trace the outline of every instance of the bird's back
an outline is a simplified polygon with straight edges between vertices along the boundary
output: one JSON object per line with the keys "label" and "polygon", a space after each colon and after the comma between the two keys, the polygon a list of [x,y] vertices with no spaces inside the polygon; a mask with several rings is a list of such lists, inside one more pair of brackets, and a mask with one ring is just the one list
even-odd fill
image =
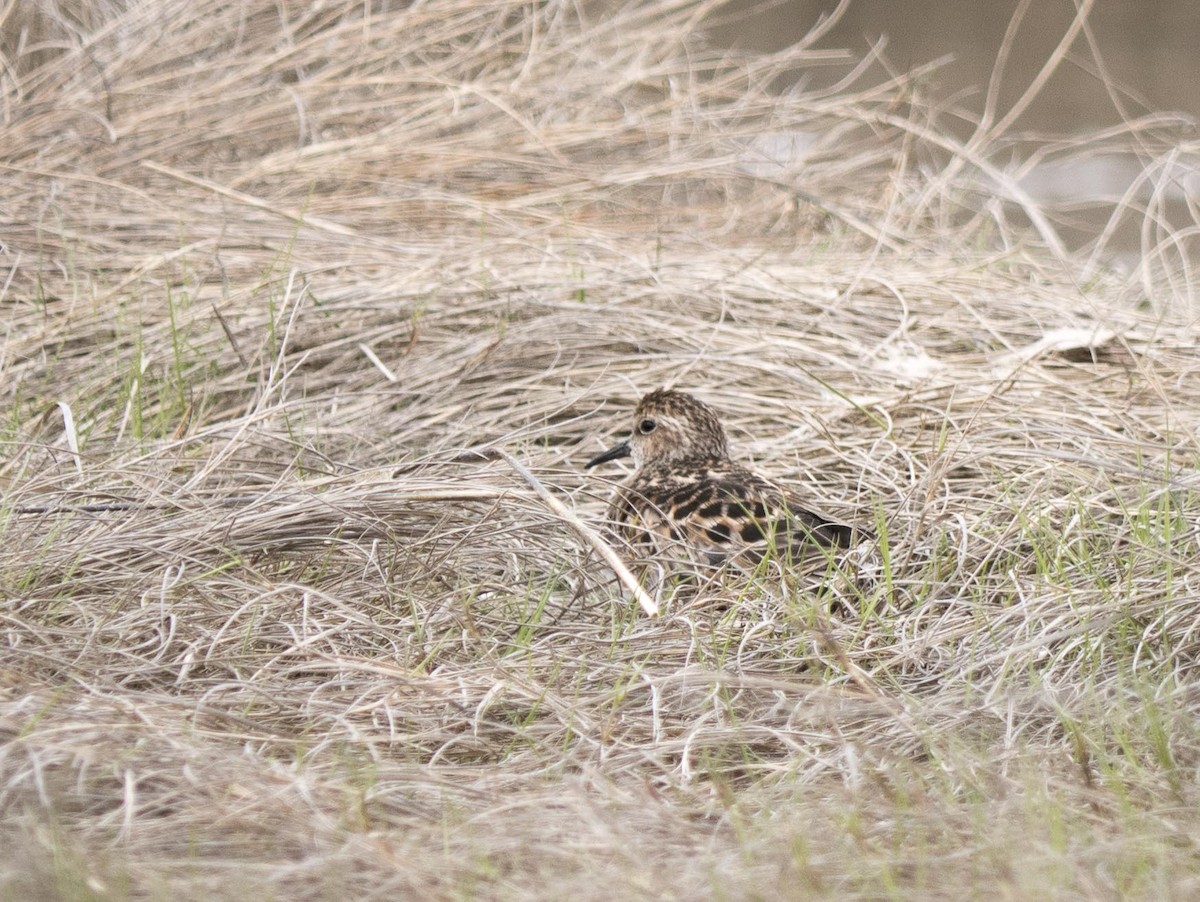
{"label": "bird's back", "polygon": [[623,538],[635,547],[652,554],[683,550],[713,566],[731,561],[754,565],[771,549],[781,558],[797,558],[808,548],[848,547],[868,537],[864,532],[826,518],[801,506],[780,487],[726,458],[709,458],[643,467],[620,488],[610,509],[610,518],[619,525]]}

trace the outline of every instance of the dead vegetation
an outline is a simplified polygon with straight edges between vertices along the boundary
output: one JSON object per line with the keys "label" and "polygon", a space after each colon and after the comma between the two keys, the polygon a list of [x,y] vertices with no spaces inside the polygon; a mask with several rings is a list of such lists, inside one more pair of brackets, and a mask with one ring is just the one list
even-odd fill
{"label": "dead vegetation", "polygon": [[[813,41],[780,58],[720,56],[697,38],[705,3],[639,3],[596,16],[566,3],[309,4],[60,2],[4,10],[0,426],[0,807],[5,813],[0,886],[12,897],[543,898],[1188,898],[1196,891],[1197,595],[1194,236],[1127,204],[1116,217],[1145,216],[1144,250],[1128,277],[1098,267],[1100,244],[1069,255],[1015,180],[987,162],[995,124],[957,142],[922,98],[920,73],[881,81],[860,70],[828,92],[768,93],[779,72],[847,58]],[[674,597],[650,620],[539,485],[594,524],[609,488],[581,470],[641,392],[668,382],[698,393],[724,412],[740,454],[830,509],[877,523],[884,538],[874,559],[817,581],[750,580]],[[1160,117],[1107,137],[1170,153]],[[482,450],[500,448],[524,464],[532,480]]]}

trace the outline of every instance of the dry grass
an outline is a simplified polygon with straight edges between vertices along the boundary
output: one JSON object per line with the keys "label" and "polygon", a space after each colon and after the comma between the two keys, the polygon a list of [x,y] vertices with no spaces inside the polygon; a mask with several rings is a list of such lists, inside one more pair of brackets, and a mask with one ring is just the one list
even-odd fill
{"label": "dry grass", "polygon": [[[812,44],[775,59],[718,57],[694,37],[704,4],[660,1],[589,19],[570,4],[451,0],[367,13],[368,3],[60,2],[4,8],[0,341],[0,733],[0,896],[30,898],[839,898],[1192,898],[1198,890],[1197,501],[1192,487],[1200,419],[1192,232],[1124,202],[1113,219],[1144,216],[1144,254],[1128,278],[1098,268],[1108,236],[1074,256],[988,153],[1007,139],[990,120],[957,143],[914,75],[873,83],[863,71],[828,93],[768,94],[780,71],[844,58]],[[670,381],[724,410],[741,453],[829,508],[880,526],[881,548],[840,575],[751,580],[663,598],[664,616],[647,619],[573,526],[501,458],[463,452],[502,447],[586,521],[599,518],[608,487],[580,465],[613,436],[638,393]],[[1152,116],[1102,140],[1166,158],[1177,140]],[[765,162],[765,135],[809,135],[813,146],[794,162]]]}

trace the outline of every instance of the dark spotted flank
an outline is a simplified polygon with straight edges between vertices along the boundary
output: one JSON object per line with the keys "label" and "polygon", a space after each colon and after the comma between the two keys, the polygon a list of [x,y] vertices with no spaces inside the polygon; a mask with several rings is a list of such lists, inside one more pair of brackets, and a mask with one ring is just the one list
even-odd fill
{"label": "dark spotted flank", "polygon": [[730,459],[726,434],[714,410],[686,393],[661,388],[644,396],[636,408],[629,438],[587,462],[587,468],[622,457],[632,457],[636,470],[617,488],[608,513],[623,540],[643,553],[659,554],[683,548],[704,563],[754,565],[771,548],[780,559],[797,559],[806,549],[848,547],[872,537],[867,531],[832,521],[799,505],[790,493]]}

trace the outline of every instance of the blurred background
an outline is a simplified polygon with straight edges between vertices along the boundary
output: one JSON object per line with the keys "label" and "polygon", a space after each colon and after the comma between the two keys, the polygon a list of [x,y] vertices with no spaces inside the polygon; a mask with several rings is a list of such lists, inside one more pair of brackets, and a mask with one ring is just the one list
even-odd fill
{"label": "blurred background", "polygon": [[[1200,4],[1195,0],[1096,0],[1088,13],[1086,26],[1033,105],[1017,122],[1015,127],[1059,134],[1106,126],[1148,111],[1180,111],[1200,118]],[[979,112],[1006,31],[1022,3],[1010,0],[853,0],[819,46],[845,48],[862,57],[882,38],[884,58],[899,72],[945,57],[950,58],[929,79],[938,96],[954,96],[962,107]],[[829,16],[838,6],[836,0],[744,0],[730,4],[711,34],[718,45],[773,52],[802,40],[823,16]],[[1033,0],[1018,26],[998,95],[1002,112],[1018,99],[1067,33],[1080,5],[1070,0]],[[1110,82],[1126,90],[1113,92],[1106,86],[1088,44],[1093,39]],[[836,68],[810,74],[818,84],[839,74]]]}
{"label": "blurred background", "polygon": [[[778,51],[802,41],[824,18],[835,20],[814,48],[848,50],[855,59],[873,59],[866,82],[936,63],[916,84],[923,100],[941,109],[936,128],[968,141],[985,107],[989,86],[996,92],[991,122],[1003,121],[1057,52],[1060,58],[1031,101],[1004,126],[1001,143],[990,143],[991,163],[1007,169],[1035,202],[1052,208],[1066,244],[1081,248],[1102,233],[1093,256],[1128,266],[1165,232],[1194,226],[1194,209],[1200,198],[1200,16],[1200,0],[858,0],[736,0],[720,12],[709,36],[716,46],[751,51]],[[850,72],[853,64],[833,62],[798,71],[791,82],[815,89],[833,85]],[[1076,32],[1064,54],[1057,49],[1074,26]],[[802,157],[805,140],[801,135],[794,148]],[[997,61],[1003,58],[1003,71],[996,77]]]}

